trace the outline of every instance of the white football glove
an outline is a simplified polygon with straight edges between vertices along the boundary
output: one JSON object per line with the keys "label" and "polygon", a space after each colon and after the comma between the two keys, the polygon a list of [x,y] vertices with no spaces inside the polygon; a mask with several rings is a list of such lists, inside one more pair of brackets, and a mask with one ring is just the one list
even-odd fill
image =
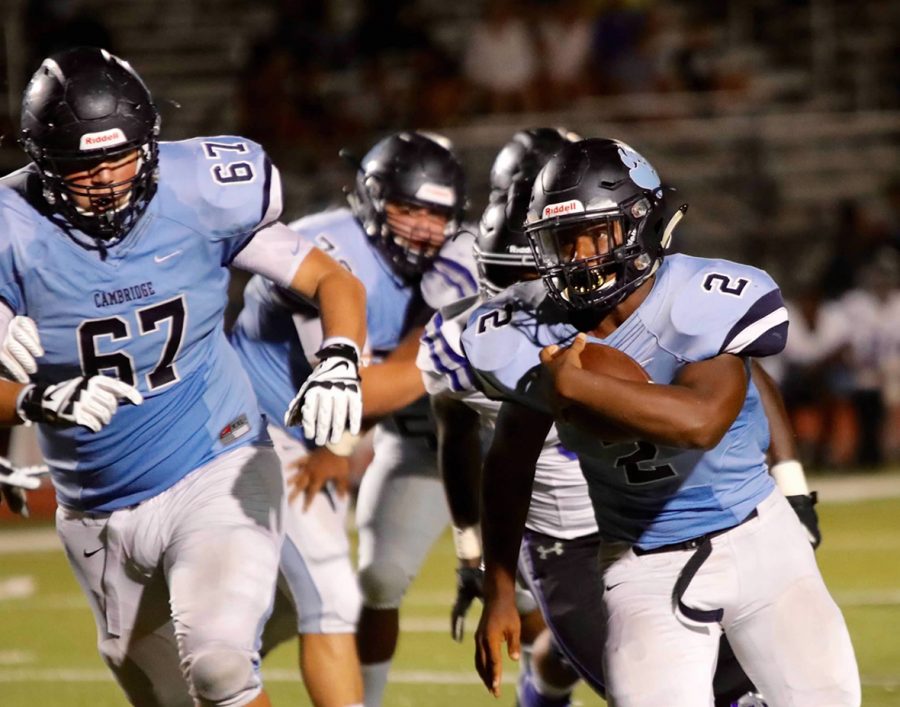
{"label": "white football glove", "polygon": [[41,486],[39,476],[47,474],[49,470],[45,465],[16,467],[11,464],[6,458],[0,456],[0,498],[6,502],[12,512],[28,517],[29,513],[25,490],[33,490]]}
{"label": "white football glove", "polygon": [[137,389],[117,379],[101,375],[90,377],[81,376],[52,385],[40,384],[27,386],[19,395],[18,410],[22,419],[64,427],[80,425],[98,433],[109,422],[118,408],[120,399],[138,406],[143,402],[143,397]]}
{"label": "white football glove", "polygon": [[16,316],[10,321],[5,338],[0,349],[0,372],[3,376],[21,383],[28,383],[31,375],[37,372],[37,365],[36,358],[44,355],[44,350],[42,346],[36,324],[31,318],[24,316]]}
{"label": "white football glove", "polygon": [[362,398],[359,371],[359,357],[355,346],[343,343],[334,343],[323,348],[316,354],[320,361],[292,401],[284,417],[285,426],[294,426],[302,422],[304,434],[307,438],[314,439],[316,445],[337,444],[347,430],[352,435],[359,435],[362,416]]}

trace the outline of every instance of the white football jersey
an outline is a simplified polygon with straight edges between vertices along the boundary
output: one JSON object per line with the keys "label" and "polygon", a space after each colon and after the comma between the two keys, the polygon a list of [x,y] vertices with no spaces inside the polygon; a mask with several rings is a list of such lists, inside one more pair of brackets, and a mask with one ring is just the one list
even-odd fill
{"label": "white football jersey", "polygon": [[[471,314],[483,302],[479,294],[441,308],[426,326],[417,358],[417,364],[423,374],[424,383],[430,396],[447,395],[460,400],[477,412],[484,432],[492,431],[501,405],[499,401],[489,399],[476,386],[460,342],[462,333]],[[549,433],[537,463],[530,505],[526,525],[530,530],[565,539],[570,539],[598,532],[586,483],[576,456],[560,444],[555,425]]]}

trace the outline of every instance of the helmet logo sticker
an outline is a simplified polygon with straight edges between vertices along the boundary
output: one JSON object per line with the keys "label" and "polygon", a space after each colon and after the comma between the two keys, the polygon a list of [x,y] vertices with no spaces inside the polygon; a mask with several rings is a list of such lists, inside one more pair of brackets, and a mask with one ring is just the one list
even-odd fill
{"label": "helmet logo sticker", "polygon": [[629,167],[629,175],[631,179],[636,185],[645,189],[656,189],[661,186],[661,182],[654,168],[638,153],[631,148],[625,145],[620,145],[618,149],[619,156],[625,166]]}
{"label": "helmet logo sticker", "polygon": [[570,199],[572,200],[546,205],[543,210],[541,218],[546,218],[574,213],[585,212],[584,204],[579,199]]}
{"label": "helmet logo sticker", "polygon": [[456,194],[453,188],[428,182],[425,182],[420,185],[415,194],[415,198],[418,200],[437,204],[441,206],[450,207],[454,206],[456,202]]}
{"label": "helmet logo sticker", "polygon": [[83,134],[80,139],[79,149],[84,150],[96,149],[96,148],[113,146],[126,143],[127,139],[123,131],[119,128],[113,128],[103,131]]}

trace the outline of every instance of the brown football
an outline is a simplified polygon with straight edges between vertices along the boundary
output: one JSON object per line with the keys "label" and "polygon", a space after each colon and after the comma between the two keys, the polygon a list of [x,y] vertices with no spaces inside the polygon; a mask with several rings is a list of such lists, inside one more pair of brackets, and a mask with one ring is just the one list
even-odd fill
{"label": "brown football", "polygon": [[[585,370],[631,381],[649,383],[651,378],[638,362],[618,349],[602,344],[588,343],[581,355],[582,366]],[[611,442],[631,441],[635,439],[633,433],[628,432],[602,417],[578,405],[573,405],[564,412],[566,420],[595,435],[600,439]]]}

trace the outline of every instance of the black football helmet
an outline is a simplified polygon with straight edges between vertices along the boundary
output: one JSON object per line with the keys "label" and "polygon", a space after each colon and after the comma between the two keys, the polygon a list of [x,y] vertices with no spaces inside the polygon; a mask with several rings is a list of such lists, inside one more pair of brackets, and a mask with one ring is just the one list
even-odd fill
{"label": "black football helmet", "polygon": [[684,204],[669,218],[665,197],[671,190],[663,185],[657,173],[647,160],[627,144],[616,140],[595,138],[564,146],[542,169],[533,187],[526,228],[538,269],[552,298],[563,306],[576,310],[609,311],[654,273],[661,262],[675,227],[687,210]]}
{"label": "black football helmet", "polygon": [[[115,243],[127,234],[144,211],[156,190],[158,158],[159,113],[145,84],[129,64],[103,49],[81,47],[61,52],[45,59],[30,81],[24,93],[22,105],[20,143],[37,167],[43,183],[45,199],[68,227],[73,227],[105,245]],[[121,183],[99,186],[75,186],[66,180],[66,176],[89,168],[102,161],[113,160],[138,150],[135,177]],[[72,198],[73,188],[99,205],[111,203],[128,193],[127,201],[122,207],[90,211],[77,207]]]}
{"label": "black football helmet", "polygon": [[523,174],[531,172],[531,180],[539,169],[564,145],[582,139],[579,135],[564,128],[540,127],[518,131],[500,150],[493,163],[490,174],[490,201],[504,199],[513,182]]}
{"label": "black football helmet", "polygon": [[419,206],[446,215],[448,219],[444,232],[445,239],[455,236],[461,225],[466,201],[464,173],[461,164],[449,147],[449,142],[437,136],[412,131],[397,133],[381,140],[363,157],[358,169],[354,187],[348,192],[348,199],[353,212],[367,234],[389,261],[396,272],[404,278],[411,279],[418,277],[430,267],[438,253],[412,249],[409,242],[392,233],[386,221],[385,205],[389,202],[405,205]]}
{"label": "black football helmet", "polygon": [[[518,132],[498,153],[491,176],[492,195],[480,221],[474,249],[481,290],[488,296],[493,296],[510,285],[537,274],[533,253],[524,228],[533,183],[540,169],[563,145],[580,139],[575,133],[555,128],[538,128]],[[509,185],[504,191],[499,189],[500,184],[508,181]]]}

